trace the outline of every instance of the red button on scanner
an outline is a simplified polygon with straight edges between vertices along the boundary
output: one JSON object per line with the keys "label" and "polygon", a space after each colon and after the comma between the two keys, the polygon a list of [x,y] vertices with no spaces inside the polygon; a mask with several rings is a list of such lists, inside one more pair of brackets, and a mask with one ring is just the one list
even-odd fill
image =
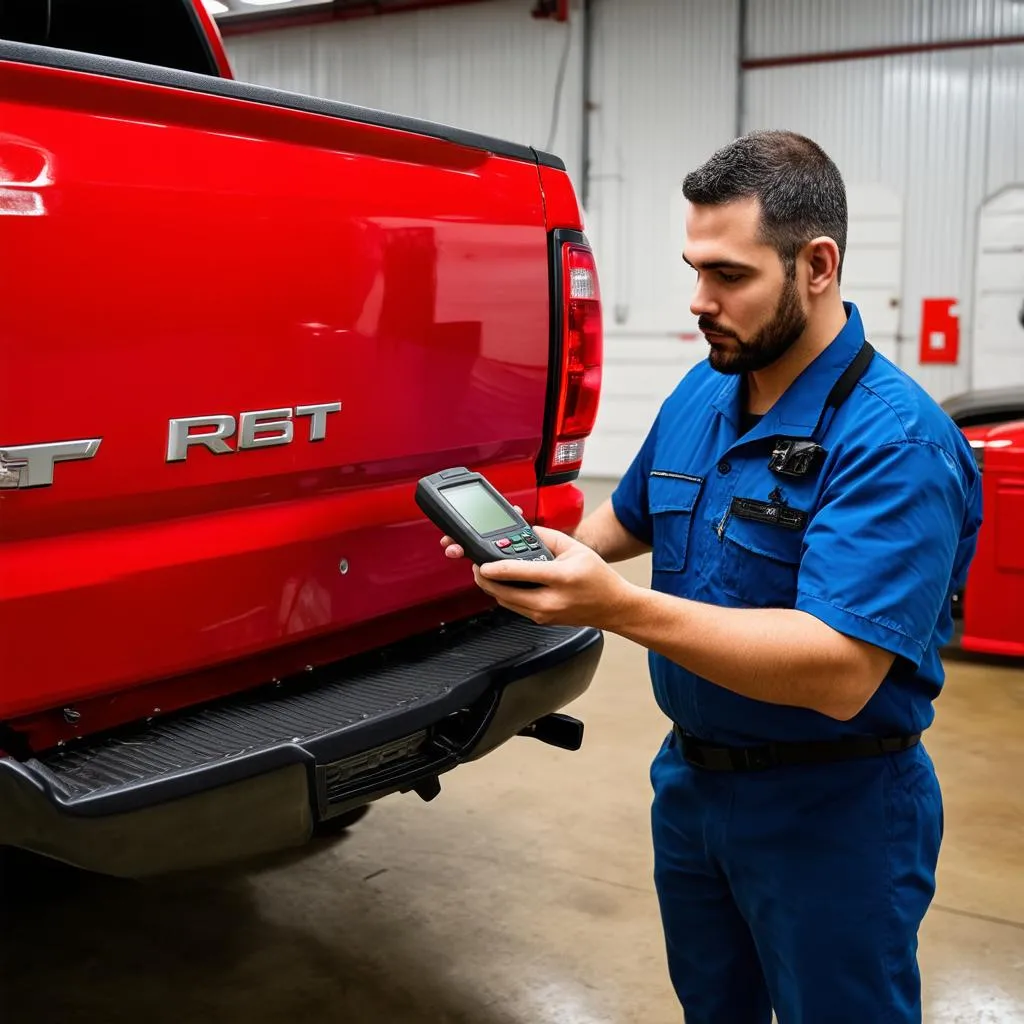
{"label": "red button on scanner", "polygon": [[511,540],[507,538],[504,538],[496,541],[496,545],[499,549],[503,549],[508,548],[512,544]]}

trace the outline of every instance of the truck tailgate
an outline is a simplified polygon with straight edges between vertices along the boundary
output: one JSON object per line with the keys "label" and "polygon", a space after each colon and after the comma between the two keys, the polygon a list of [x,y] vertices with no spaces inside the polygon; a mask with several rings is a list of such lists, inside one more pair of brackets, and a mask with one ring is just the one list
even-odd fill
{"label": "truck tailgate", "polygon": [[5,646],[0,719],[295,644],[299,665],[303,641],[437,600],[472,585],[467,568],[442,559],[435,530],[413,505],[415,479],[452,463],[481,469],[530,515],[536,502],[535,460],[542,440],[549,351],[548,256],[537,165],[417,134],[315,113],[65,70],[0,62],[0,271],[9,300],[0,305],[0,340],[5,368],[0,389],[0,446],[13,466],[20,446],[80,440],[99,441],[93,457],[52,464],[52,481],[0,489],[0,610]]}

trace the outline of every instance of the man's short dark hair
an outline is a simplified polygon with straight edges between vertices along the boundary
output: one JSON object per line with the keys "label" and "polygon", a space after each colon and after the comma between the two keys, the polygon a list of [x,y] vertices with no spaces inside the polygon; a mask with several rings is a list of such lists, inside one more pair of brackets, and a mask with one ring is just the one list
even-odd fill
{"label": "man's short dark hair", "polygon": [[778,252],[789,275],[795,273],[795,260],[800,249],[814,237],[827,236],[835,241],[839,250],[841,272],[847,241],[848,211],[844,182],[835,164],[816,142],[793,132],[769,130],[749,133],[721,148],[703,165],[686,176],[683,185],[684,196],[692,203],[700,205],[718,205],[744,198],[757,197],[762,210],[760,239]]}

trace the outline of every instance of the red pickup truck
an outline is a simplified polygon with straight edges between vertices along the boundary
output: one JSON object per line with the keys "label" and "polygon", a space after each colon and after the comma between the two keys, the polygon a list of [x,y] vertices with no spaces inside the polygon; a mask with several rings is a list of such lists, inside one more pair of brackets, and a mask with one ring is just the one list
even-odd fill
{"label": "red pickup truck", "polygon": [[474,585],[468,565],[443,558],[437,530],[414,505],[416,479],[455,464],[481,471],[534,522],[571,531],[583,515],[577,478],[601,387],[601,313],[596,268],[564,164],[531,148],[432,123],[234,82],[216,28],[198,1],[182,0],[6,0],[0,9],[0,343],[0,843],[106,873],[139,876],[222,862],[299,844],[386,794],[413,791],[432,799],[443,773],[522,733],[575,749],[583,726],[557,711],[587,688],[602,652],[602,634],[592,629],[541,627],[502,612]]}

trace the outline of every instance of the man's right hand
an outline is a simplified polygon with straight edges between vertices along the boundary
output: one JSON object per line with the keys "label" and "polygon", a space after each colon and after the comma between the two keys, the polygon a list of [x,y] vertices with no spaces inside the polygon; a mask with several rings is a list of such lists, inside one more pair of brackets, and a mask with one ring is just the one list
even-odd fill
{"label": "man's right hand", "polygon": [[[585,518],[573,535],[576,539],[598,553],[606,561],[610,563],[632,558],[650,551],[650,546],[632,535],[617,519],[610,498]],[[465,553],[462,547],[446,535],[441,541],[446,557],[461,558]],[[522,515],[520,507],[515,505],[517,511]]]}

